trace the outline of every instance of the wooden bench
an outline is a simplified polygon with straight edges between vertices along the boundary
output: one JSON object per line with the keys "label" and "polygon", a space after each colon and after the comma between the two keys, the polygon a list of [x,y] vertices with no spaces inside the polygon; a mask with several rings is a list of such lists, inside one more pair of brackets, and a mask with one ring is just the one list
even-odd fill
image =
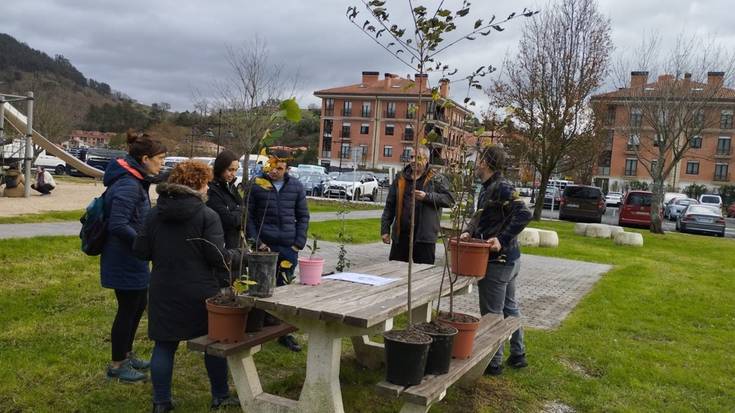
{"label": "wooden bench", "polygon": [[441,375],[426,375],[419,385],[407,387],[392,384],[384,381],[377,384],[379,393],[394,398],[400,398],[404,403],[401,413],[426,413],[432,404],[442,400],[446,394],[447,389],[460,380],[465,384],[470,384],[481,377],[500,345],[516,330],[522,325],[519,317],[511,317],[503,319],[502,315],[488,314],[482,318],[481,323],[476,335],[473,353],[469,359],[452,359],[448,373]]}
{"label": "wooden bench", "polygon": [[296,407],[295,401],[269,394],[263,392],[254,361],[252,356],[260,350],[260,345],[279,337],[297,331],[296,327],[285,323],[277,325],[264,327],[261,331],[253,333],[247,333],[244,341],[236,343],[222,343],[209,339],[206,335],[187,341],[188,350],[206,353],[214,356],[226,358],[238,393],[243,411],[261,411],[264,406],[279,406],[272,411],[293,411]]}

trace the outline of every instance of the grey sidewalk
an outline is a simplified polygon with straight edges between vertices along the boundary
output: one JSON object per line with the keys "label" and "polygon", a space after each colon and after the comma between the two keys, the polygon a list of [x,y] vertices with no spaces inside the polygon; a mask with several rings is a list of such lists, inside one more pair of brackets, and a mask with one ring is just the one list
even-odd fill
{"label": "grey sidewalk", "polygon": [[[78,235],[82,225],[77,221],[68,221],[66,222],[32,223],[24,224],[0,224],[0,239],[17,238],[26,238],[40,236],[63,236]],[[378,218],[382,215],[382,210],[363,210],[359,211],[352,211],[344,216],[347,219],[355,219]],[[311,221],[316,222],[340,219],[336,212],[322,212],[311,214]]]}

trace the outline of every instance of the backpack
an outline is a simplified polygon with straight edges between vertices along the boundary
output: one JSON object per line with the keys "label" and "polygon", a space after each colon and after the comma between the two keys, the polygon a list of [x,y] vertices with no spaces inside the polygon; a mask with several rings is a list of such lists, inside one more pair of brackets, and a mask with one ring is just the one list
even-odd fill
{"label": "backpack", "polygon": [[81,240],[81,250],[86,254],[90,256],[96,256],[101,254],[106,240],[106,226],[107,222],[104,211],[106,190],[102,195],[93,199],[89,204],[80,220],[82,226],[79,236]]}

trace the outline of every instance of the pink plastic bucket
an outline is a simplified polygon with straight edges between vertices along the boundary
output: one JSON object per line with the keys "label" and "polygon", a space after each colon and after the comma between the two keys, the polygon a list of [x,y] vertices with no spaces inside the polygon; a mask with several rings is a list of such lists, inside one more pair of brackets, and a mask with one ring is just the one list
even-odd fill
{"label": "pink plastic bucket", "polygon": [[324,263],[324,258],[315,258],[311,259],[305,258],[299,258],[300,283],[307,285],[317,285],[321,283],[321,279]]}

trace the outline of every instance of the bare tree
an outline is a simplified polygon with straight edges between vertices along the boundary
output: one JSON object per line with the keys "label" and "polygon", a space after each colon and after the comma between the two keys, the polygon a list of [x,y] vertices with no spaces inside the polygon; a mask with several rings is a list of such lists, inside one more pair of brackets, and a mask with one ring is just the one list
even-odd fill
{"label": "bare tree", "polygon": [[560,3],[551,4],[538,16],[525,22],[517,56],[504,64],[503,76],[488,93],[495,107],[509,109],[511,117],[521,131],[527,147],[528,160],[541,175],[541,183],[534,212],[534,219],[540,219],[544,196],[549,177],[561,166],[572,169],[574,165],[567,156],[574,146],[594,135],[595,126],[594,115],[588,104],[589,96],[602,82],[606,75],[612,46],[609,19],[600,14],[595,0],[564,0]]}
{"label": "bare tree", "polygon": [[[658,38],[650,35],[632,57],[623,56],[617,64],[614,75],[620,89],[595,99],[600,104],[624,107],[629,119],[628,125],[623,132],[627,132],[627,150],[648,173],[652,181],[651,232],[663,233],[660,215],[666,183],[672,175],[676,176],[679,162],[690,153],[690,148],[701,146],[701,139],[706,135],[722,128],[732,128],[733,111],[721,106],[725,102],[731,101],[735,91],[724,88],[735,70],[735,55],[728,53],[714,41],[695,36],[680,36],[669,50],[662,47]],[[649,82],[647,76],[659,74],[657,82]],[[717,155],[712,153],[703,156],[710,158]]]}

